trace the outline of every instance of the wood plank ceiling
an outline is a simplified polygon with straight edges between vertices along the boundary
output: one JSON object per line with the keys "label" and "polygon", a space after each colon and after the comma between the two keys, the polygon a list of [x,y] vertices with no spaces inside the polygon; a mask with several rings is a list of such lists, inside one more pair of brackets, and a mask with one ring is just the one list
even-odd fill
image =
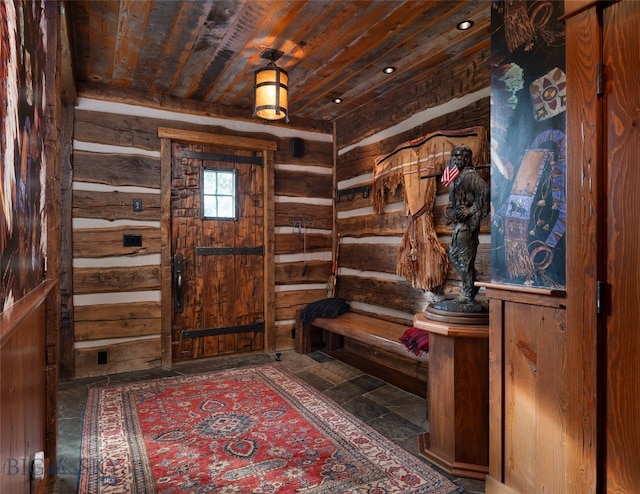
{"label": "wood plank ceiling", "polygon": [[[291,118],[334,121],[374,99],[380,99],[423,77],[443,62],[468,57],[489,44],[491,3],[484,0],[453,1],[397,0],[213,0],[192,1],[84,0],[67,2],[74,75],[77,81],[207,102],[252,115],[254,71],[268,62],[259,56],[266,47],[284,52],[277,64],[289,72],[289,105]],[[455,25],[464,20],[474,21],[473,27],[465,31],[457,30]],[[381,70],[389,65],[397,71],[389,76]],[[331,102],[336,95],[344,99],[340,105]]]}

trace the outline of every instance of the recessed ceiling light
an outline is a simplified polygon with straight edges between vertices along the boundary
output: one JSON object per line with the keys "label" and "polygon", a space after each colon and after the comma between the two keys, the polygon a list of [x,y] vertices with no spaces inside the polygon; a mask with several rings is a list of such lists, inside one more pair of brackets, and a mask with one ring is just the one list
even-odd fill
{"label": "recessed ceiling light", "polygon": [[388,66],[384,68],[383,71],[386,74],[390,74],[396,71],[396,68],[392,66]]}
{"label": "recessed ceiling light", "polygon": [[334,97],[332,100],[333,103],[338,104],[342,103],[343,99],[340,97]]}
{"label": "recessed ceiling light", "polygon": [[473,21],[469,20],[466,20],[461,22],[456,26],[458,30],[466,30],[472,27],[473,25]]}

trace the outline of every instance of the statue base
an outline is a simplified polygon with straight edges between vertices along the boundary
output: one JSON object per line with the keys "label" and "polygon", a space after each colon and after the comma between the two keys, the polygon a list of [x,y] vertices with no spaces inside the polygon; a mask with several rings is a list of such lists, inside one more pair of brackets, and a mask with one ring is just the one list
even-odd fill
{"label": "statue base", "polygon": [[427,318],[436,321],[458,324],[477,325],[488,325],[489,321],[489,310],[488,303],[475,301],[463,301],[456,299],[447,299],[435,303],[428,306],[424,313]]}
{"label": "statue base", "polygon": [[427,312],[414,315],[413,326],[429,332],[428,411],[430,431],[419,436],[418,445],[420,455],[452,475],[484,480],[489,470],[489,326],[447,323],[430,320]]}

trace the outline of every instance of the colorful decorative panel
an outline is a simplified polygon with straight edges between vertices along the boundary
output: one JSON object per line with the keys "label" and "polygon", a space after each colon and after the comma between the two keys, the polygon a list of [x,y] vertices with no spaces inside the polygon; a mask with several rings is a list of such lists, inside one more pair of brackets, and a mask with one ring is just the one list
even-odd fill
{"label": "colorful decorative panel", "polygon": [[43,145],[45,94],[46,21],[44,11],[44,2],[7,0],[0,3],[0,109],[2,121],[0,140],[2,158],[0,169],[0,313],[8,308],[43,281],[45,275],[46,229],[45,195],[46,175]]}
{"label": "colorful decorative panel", "polygon": [[565,288],[566,249],[565,245],[566,215],[565,185],[566,175],[566,92],[564,24],[558,20],[563,13],[563,1],[492,1],[491,76],[491,124],[492,282],[547,288]]}

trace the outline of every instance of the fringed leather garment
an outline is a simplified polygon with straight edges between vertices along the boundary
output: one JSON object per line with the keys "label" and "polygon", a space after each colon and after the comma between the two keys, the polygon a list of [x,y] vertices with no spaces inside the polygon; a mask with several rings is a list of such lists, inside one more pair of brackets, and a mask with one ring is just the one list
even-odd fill
{"label": "fringed leather garment", "polygon": [[[386,189],[393,193],[402,182],[404,190],[405,207],[410,220],[399,248],[397,260],[397,274],[406,278],[413,287],[433,291],[443,286],[446,280],[449,267],[448,254],[438,239],[433,222],[433,211],[437,189],[438,177],[448,162],[452,148],[466,144],[472,151],[473,166],[489,163],[489,155],[486,129],[478,126],[459,130],[443,130],[427,134],[419,138],[400,144],[389,154],[376,158],[373,173],[372,200],[374,210],[380,214],[384,211],[386,204]],[[421,179],[424,175],[433,175],[429,178]]]}

